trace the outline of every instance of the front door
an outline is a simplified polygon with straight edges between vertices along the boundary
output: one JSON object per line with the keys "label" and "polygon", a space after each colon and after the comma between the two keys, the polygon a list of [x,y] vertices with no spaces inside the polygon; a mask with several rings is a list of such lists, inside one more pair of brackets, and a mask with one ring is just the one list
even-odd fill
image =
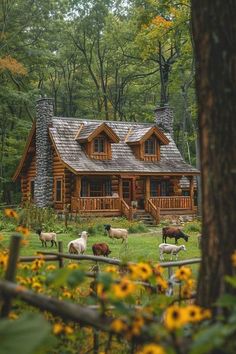
{"label": "front door", "polygon": [[130,179],[123,179],[122,184],[123,198],[125,202],[129,205],[131,205],[132,195],[132,180]]}

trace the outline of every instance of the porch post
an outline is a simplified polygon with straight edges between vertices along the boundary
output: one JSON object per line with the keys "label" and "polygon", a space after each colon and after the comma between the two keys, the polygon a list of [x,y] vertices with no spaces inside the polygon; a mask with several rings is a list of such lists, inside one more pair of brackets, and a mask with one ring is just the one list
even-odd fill
{"label": "porch post", "polygon": [[76,176],[76,180],[75,191],[76,197],[80,197],[81,195],[81,176]]}
{"label": "porch post", "polygon": [[119,182],[118,189],[119,198],[122,199],[123,197],[122,184],[122,180],[121,176],[117,177],[119,178]]}
{"label": "porch post", "polygon": [[190,184],[189,189],[190,187],[189,194],[190,194],[191,210],[195,209],[194,208],[194,183],[193,176],[189,177]]}
{"label": "porch post", "polygon": [[146,199],[145,197],[146,201],[150,198],[150,176],[147,176],[146,179]]}

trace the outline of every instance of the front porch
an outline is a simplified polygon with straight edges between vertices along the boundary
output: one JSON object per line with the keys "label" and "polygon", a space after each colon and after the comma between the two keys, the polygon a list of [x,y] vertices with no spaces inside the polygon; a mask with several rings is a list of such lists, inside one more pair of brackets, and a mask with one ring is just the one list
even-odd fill
{"label": "front porch", "polygon": [[[194,193],[193,176],[189,176],[189,196],[180,195],[182,192],[180,188],[180,180],[181,176],[160,176],[156,177],[146,176],[129,176],[96,176],[86,177],[76,176],[75,190],[71,198],[71,212],[82,215],[107,216],[124,216],[131,220],[135,217],[136,210],[144,210],[152,216],[157,225],[160,220],[160,216],[166,214],[172,215],[177,214],[193,214],[197,211],[194,205]],[[175,195],[170,195],[171,192]]]}

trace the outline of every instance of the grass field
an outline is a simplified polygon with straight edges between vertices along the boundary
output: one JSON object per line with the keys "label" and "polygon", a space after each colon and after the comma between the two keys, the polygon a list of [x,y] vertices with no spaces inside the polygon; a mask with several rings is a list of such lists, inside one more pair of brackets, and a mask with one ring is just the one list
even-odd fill
{"label": "grass field", "polygon": [[[106,242],[109,246],[112,252],[109,257],[118,258],[136,262],[139,261],[144,261],[159,262],[158,244],[162,243],[161,228],[152,228],[149,232],[145,233],[131,234],[129,236],[127,245],[121,243],[121,240],[112,240],[107,236],[102,233],[98,233],[89,237],[86,254],[92,254],[92,245],[97,242]],[[180,251],[178,259],[183,260],[198,257],[200,256],[200,252],[197,243],[196,231],[195,233],[189,233],[191,237],[187,243],[183,240],[179,240],[179,244],[185,244],[187,250],[186,252]],[[35,233],[31,233],[29,239],[29,244],[21,248],[21,255],[34,255],[37,251],[46,250],[50,251],[52,250],[56,250],[56,248],[47,247],[47,249],[41,247],[41,242]],[[76,233],[71,232],[69,233],[64,233],[58,234],[58,240],[63,240],[64,251],[67,252],[67,245],[69,241],[77,237]],[[4,238],[3,243],[5,247],[9,243],[12,232],[6,232],[2,229],[1,233]],[[170,260],[170,256],[166,255],[164,260]],[[174,240],[169,240],[170,243],[174,243]]]}

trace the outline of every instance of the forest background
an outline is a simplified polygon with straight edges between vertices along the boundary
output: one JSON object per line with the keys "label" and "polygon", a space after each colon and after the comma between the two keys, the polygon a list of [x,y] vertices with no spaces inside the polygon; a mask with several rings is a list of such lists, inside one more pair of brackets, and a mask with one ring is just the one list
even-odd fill
{"label": "forest background", "polygon": [[196,104],[194,84],[194,62],[190,20],[190,1],[146,0],[59,0],[21,0],[17,1],[1,0],[0,15],[0,196],[0,202],[9,204],[18,202],[19,194],[11,179],[21,155],[35,115],[35,103],[38,98],[47,96],[54,99],[56,116],[82,117],[89,119],[140,121],[154,121],[154,109],[158,106],[168,104],[172,107],[175,115],[174,124],[175,141],[187,162],[196,165],[198,158],[198,150]]}

